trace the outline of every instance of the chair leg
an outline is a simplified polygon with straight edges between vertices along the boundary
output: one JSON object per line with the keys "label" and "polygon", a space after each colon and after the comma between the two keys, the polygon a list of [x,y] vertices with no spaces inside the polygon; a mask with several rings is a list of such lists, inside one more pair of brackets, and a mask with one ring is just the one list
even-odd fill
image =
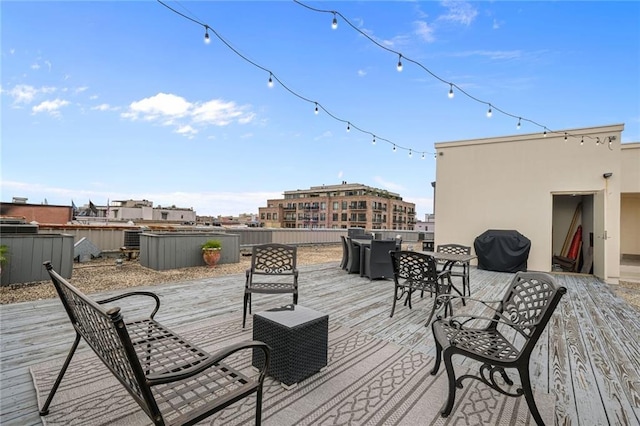
{"label": "chair leg", "polygon": [[535,402],[531,386],[529,374],[528,362],[527,365],[518,368],[524,393],[525,398],[530,411],[537,425],[544,426],[544,423]]}
{"label": "chair leg", "polygon": [[49,413],[49,406],[61,382],[64,375],[79,344],[81,338],[80,334],[76,332],[76,337],[74,342],[63,365],[53,386],[42,409],[39,410],[39,415],[44,416]]}
{"label": "chair leg", "polygon": [[256,394],[256,405],[255,424],[256,426],[260,426],[261,424],[262,400],[263,394],[262,387],[259,387]]}
{"label": "chair leg", "polygon": [[[436,354],[435,363],[430,373],[432,375],[438,374],[437,373],[439,369],[442,357],[442,347],[440,343],[435,338]],[[432,331],[433,329],[433,323],[432,325]],[[435,337],[435,333],[431,333],[434,335]]]}
{"label": "chair leg", "polygon": [[397,299],[398,301],[398,292],[399,288],[396,284],[394,291],[394,297],[392,306],[392,310],[390,316],[390,318],[393,317],[395,311],[396,303]]}
{"label": "chair leg", "polygon": [[297,305],[298,301],[298,293],[294,293],[293,296],[293,304],[296,305]]}
{"label": "chair leg", "polygon": [[441,409],[441,413],[442,417],[447,417],[451,412],[454,404],[456,391],[456,383],[455,372],[452,363],[452,355],[446,351],[444,354],[444,362],[447,373],[448,379],[448,395],[447,400]]}
{"label": "chair leg", "polygon": [[243,330],[245,328],[247,312],[247,308],[249,301],[249,293],[244,292],[246,293],[244,294],[243,313],[243,321],[242,326]]}

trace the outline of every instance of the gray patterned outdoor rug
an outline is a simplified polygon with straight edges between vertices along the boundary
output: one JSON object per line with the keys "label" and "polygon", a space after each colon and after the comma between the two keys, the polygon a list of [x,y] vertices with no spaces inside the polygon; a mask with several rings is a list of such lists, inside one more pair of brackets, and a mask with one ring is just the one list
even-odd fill
{"label": "gray patterned outdoor rug", "polygon": [[[447,396],[447,383],[444,365],[436,376],[429,375],[433,364],[432,357],[330,322],[328,367],[287,391],[276,381],[270,378],[265,379],[263,407],[263,424],[277,426],[314,424],[333,425],[519,425],[534,424],[524,398],[504,397],[476,380],[465,380],[464,388],[457,391],[453,413],[445,420],[438,413]],[[148,425],[152,423],[119,383],[95,356],[85,349],[75,356],[50,407],[50,414],[42,418],[45,425]],[[211,352],[216,349],[241,340],[251,340],[251,323],[242,331],[237,316],[198,322],[186,327],[176,327],[175,331],[190,341]],[[201,424],[252,424],[254,419],[255,396],[251,396],[202,422]],[[39,405],[43,404],[64,360],[58,359],[31,367]],[[554,400],[552,395],[537,393],[535,397],[546,424],[553,424]],[[456,367],[458,375],[465,369]]]}

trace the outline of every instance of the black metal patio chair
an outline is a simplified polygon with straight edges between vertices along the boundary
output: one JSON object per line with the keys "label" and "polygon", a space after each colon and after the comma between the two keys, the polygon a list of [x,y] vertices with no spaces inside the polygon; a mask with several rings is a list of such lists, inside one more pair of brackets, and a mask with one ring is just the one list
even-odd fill
{"label": "black metal patio chair", "polygon": [[[566,292],[566,288],[558,285],[551,275],[539,272],[518,272],[509,285],[501,301],[483,301],[462,296],[447,295],[439,296],[443,304],[459,297],[482,304],[484,309],[493,313],[488,316],[480,315],[456,315],[437,319],[431,324],[436,346],[436,362],[430,374],[436,375],[443,358],[449,382],[447,399],[441,411],[442,416],[446,417],[451,413],[455,400],[456,388],[462,388],[463,379],[471,378],[479,380],[498,392],[505,395],[515,397],[524,396],[533,417],[538,425],[544,424],[535,402],[530,382],[529,365],[532,352],[540,336],[550,319],[561,298]],[[477,375],[466,374],[456,378],[452,360],[453,355],[463,356],[482,362]],[[498,373],[509,387],[514,384],[505,371],[506,368],[517,369],[521,382],[518,388],[512,390],[497,382],[495,377]]]}
{"label": "black metal patio chair", "polygon": [[246,280],[244,293],[243,320],[242,328],[245,328],[247,311],[251,314],[251,306],[252,294],[256,293],[267,294],[279,294],[292,293],[294,306],[298,302],[298,277],[299,273],[297,267],[297,246],[272,243],[254,246],[252,250],[251,268],[246,271]]}
{"label": "black metal patio chair", "polygon": [[[433,256],[424,253],[409,251],[394,251],[390,253],[393,268],[394,288],[394,298],[390,317],[393,317],[397,301],[405,297],[404,305],[412,309],[411,300],[412,294],[418,290],[422,295],[427,292],[436,297],[434,300],[431,312],[425,326],[428,326],[437,310],[443,308],[442,299],[438,298],[437,296],[444,294],[450,294],[452,286],[450,275],[448,270],[438,272],[436,261]],[[451,311],[451,306],[448,300],[444,306],[445,313]]]}
{"label": "black metal patio chair", "polygon": [[[450,267],[451,277],[462,277],[462,295],[467,296],[471,296],[469,274],[469,266],[468,262],[456,262]],[[458,244],[444,244],[437,246],[436,251],[441,253],[462,254],[471,254],[471,247]],[[437,262],[443,267],[448,262],[440,260]]]}

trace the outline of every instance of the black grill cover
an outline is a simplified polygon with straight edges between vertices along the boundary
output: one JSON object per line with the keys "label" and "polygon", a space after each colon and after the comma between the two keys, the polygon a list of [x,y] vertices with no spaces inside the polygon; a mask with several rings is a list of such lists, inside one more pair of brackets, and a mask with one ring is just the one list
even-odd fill
{"label": "black grill cover", "polygon": [[474,246],[478,261],[477,269],[479,269],[502,272],[515,272],[527,270],[527,262],[530,250],[531,243],[529,239],[515,230],[487,230],[475,239]]}

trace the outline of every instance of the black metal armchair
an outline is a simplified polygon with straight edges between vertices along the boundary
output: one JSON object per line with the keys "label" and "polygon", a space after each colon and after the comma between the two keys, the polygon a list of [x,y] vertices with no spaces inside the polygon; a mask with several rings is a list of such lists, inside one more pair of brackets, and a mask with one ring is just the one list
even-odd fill
{"label": "black metal armchair", "polygon": [[365,247],[364,256],[363,275],[369,278],[370,280],[384,278],[393,278],[393,265],[389,253],[396,250],[396,240],[372,240],[370,247]]}
{"label": "black metal armchair", "polygon": [[[154,319],[160,307],[160,298],[154,293],[143,291],[128,292],[102,300],[95,300],[87,296],[57,273],[48,261],[45,265],[71,323],[76,331],[75,339],[50,392],[40,411],[41,416],[47,416],[52,402],[82,338],[97,356],[93,358],[96,363],[102,362],[128,392],[154,425],[192,425],[251,395],[256,394],[255,424],[261,424],[263,385],[270,361],[270,349],[266,344],[258,341],[249,341],[227,345],[210,354],[172,331]],[[123,310],[113,303],[126,299],[137,299],[141,302],[147,302],[150,312],[149,316],[125,321]],[[238,360],[245,358],[251,359],[253,350],[267,359],[257,375],[247,374],[237,368]],[[105,398],[111,395],[105,392]]]}
{"label": "black metal armchair", "polygon": [[[463,286],[462,291],[462,296],[470,296],[471,294],[470,290],[469,269],[469,264],[466,262],[456,262],[450,267],[451,277],[461,277]],[[446,244],[442,245],[437,245],[436,251],[440,253],[463,254],[471,254],[471,247],[457,244]],[[446,264],[446,261],[438,261],[439,264]]]}
{"label": "black metal armchair", "polygon": [[252,250],[251,268],[246,271],[246,281],[244,295],[243,318],[243,328],[245,327],[247,311],[251,314],[251,301],[253,293],[272,294],[293,293],[293,305],[297,304],[298,298],[298,270],[296,265],[297,259],[297,247],[273,243],[254,246]]}
{"label": "black metal armchair", "polygon": [[[515,397],[524,396],[530,411],[537,424],[544,424],[534,400],[529,373],[529,363],[532,351],[561,298],[566,292],[566,288],[558,285],[550,274],[535,272],[519,272],[514,277],[501,301],[482,301],[461,296],[444,295],[439,297],[444,303],[456,298],[462,298],[484,304],[484,308],[493,312],[492,316],[457,315],[438,319],[433,322],[432,329],[436,345],[436,360],[431,374],[436,375],[443,358],[448,377],[449,389],[447,400],[441,411],[442,416],[446,417],[451,413],[455,400],[456,388],[462,388],[462,381],[467,378],[477,379],[504,395]],[[460,355],[480,361],[482,364],[477,375],[465,374],[456,379],[452,361],[453,355]],[[521,384],[515,391],[502,387],[496,380],[495,375],[499,374],[508,386],[512,386],[513,382],[505,372],[506,367],[518,370]],[[498,304],[496,309],[489,304]],[[480,323],[487,323],[483,327]]]}
{"label": "black metal armchair", "polygon": [[450,275],[448,270],[438,272],[436,262],[433,256],[424,253],[409,251],[394,251],[390,253],[392,261],[394,282],[395,285],[393,305],[390,317],[393,317],[397,301],[405,297],[405,303],[411,310],[411,297],[414,292],[418,291],[423,295],[426,291],[436,296],[426,326],[430,323],[436,310],[442,308],[444,303],[445,314],[452,309],[449,301],[444,301],[437,296],[444,294],[450,294],[452,285]]}

